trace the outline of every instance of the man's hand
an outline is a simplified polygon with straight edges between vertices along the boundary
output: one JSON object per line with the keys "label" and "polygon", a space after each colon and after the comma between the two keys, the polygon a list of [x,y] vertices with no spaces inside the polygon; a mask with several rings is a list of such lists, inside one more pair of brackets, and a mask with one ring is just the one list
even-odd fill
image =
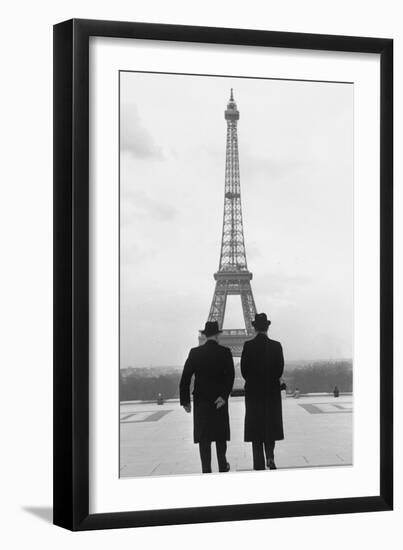
{"label": "man's hand", "polygon": [[216,408],[218,409],[225,405],[226,401],[220,396],[213,402],[216,404]]}
{"label": "man's hand", "polygon": [[191,405],[189,404],[185,405],[183,405],[184,410],[188,413],[192,412],[191,411]]}

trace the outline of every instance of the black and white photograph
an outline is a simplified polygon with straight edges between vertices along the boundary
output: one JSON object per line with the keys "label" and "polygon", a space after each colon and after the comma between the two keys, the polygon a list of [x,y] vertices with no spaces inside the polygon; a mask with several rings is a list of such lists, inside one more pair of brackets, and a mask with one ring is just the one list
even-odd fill
{"label": "black and white photograph", "polygon": [[237,472],[250,475],[255,471],[303,468],[348,467],[353,466],[354,216],[354,83],[340,82],[234,77],[215,75],[161,73],[119,71],[119,195],[120,199],[119,302],[120,311],[119,358],[120,441],[119,456],[120,478]]}

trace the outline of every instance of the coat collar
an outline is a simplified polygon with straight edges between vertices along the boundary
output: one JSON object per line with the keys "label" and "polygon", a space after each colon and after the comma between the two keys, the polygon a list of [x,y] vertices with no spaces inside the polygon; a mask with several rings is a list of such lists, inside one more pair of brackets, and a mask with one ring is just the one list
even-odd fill
{"label": "coat collar", "polygon": [[209,345],[213,344],[214,345],[218,345],[218,342],[215,340],[206,340],[205,344],[203,345]]}
{"label": "coat collar", "polygon": [[269,340],[269,338],[267,334],[262,333],[258,333],[257,335],[256,333],[255,339],[260,340]]}

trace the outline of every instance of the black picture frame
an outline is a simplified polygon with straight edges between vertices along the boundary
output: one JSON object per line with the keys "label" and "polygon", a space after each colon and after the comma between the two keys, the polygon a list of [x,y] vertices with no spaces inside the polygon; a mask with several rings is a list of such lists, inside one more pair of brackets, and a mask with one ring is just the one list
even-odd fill
{"label": "black picture frame", "polygon": [[[72,19],[54,26],[54,524],[72,530],[84,530],[255,519],[392,510],[393,504],[393,216],[393,39],[319,35],[282,32]],[[369,497],[248,504],[94,514],[89,512],[89,221],[89,41],[92,36],[235,45],[369,53],[380,53],[380,238],[381,246],[380,271],[380,493]]]}

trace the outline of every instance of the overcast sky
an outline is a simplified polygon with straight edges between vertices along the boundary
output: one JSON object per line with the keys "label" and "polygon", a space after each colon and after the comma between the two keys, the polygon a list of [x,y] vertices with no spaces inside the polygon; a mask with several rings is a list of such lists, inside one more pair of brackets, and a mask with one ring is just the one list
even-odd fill
{"label": "overcast sky", "polygon": [[[226,128],[224,114],[231,86],[240,112],[238,130],[243,218],[248,268],[253,273],[252,288],[258,312],[267,312],[272,321],[270,336],[282,342],[286,359],[330,359],[352,357],[353,243],[353,85],[201,76],[121,73],[121,151],[120,155],[121,225],[121,367],[182,365],[190,347],[197,345],[198,332],[207,319],[215,284],[213,276],[218,267],[223,214]],[[224,328],[243,328],[239,297],[231,297]]]}

